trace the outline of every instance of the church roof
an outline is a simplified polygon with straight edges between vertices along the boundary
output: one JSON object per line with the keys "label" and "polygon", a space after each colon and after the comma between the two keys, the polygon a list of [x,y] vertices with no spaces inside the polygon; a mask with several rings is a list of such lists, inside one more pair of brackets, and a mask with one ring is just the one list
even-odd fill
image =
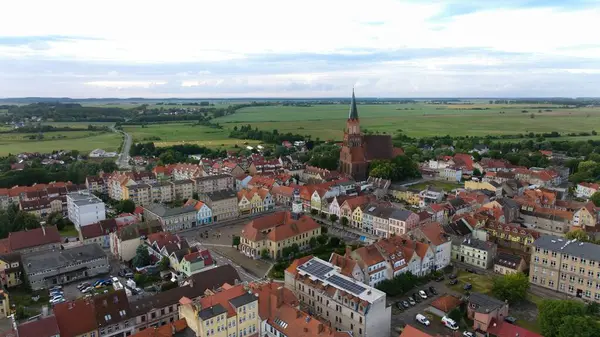
{"label": "church roof", "polygon": [[349,119],[353,119],[357,120],[358,118],[358,113],[357,106],[355,98],[354,89],[353,89],[350,107],[348,120]]}

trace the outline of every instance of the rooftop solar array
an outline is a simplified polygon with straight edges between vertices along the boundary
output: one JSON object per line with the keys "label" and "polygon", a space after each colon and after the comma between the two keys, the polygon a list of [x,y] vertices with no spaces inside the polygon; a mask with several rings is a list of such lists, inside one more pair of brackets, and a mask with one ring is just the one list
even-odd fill
{"label": "rooftop solar array", "polygon": [[313,259],[312,260],[298,267],[298,269],[299,269],[317,277],[321,279],[323,279],[327,273],[331,272],[334,268]]}
{"label": "rooftop solar array", "polygon": [[356,295],[360,295],[362,293],[367,289],[359,284],[358,284],[334,274],[326,279],[325,281],[334,285],[342,289],[352,293]]}

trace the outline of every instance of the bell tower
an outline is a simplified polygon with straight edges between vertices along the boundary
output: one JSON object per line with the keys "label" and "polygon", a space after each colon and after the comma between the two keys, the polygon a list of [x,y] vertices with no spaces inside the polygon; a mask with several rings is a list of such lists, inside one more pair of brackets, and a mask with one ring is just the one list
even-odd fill
{"label": "bell tower", "polygon": [[302,214],[303,210],[302,202],[300,198],[300,193],[299,189],[295,188],[293,192],[292,210],[291,214],[293,219],[299,219]]}
{"label": "bell tower", "polygon": [[354,89],[353,89],[350,107],[349,114],[347,121],[347,126],[344,135],[344,142],[346,146],[351,147],[358,147],[362,146],[362,137],[360,129],[360,125],[359,121],[358,112],[355,96]]}

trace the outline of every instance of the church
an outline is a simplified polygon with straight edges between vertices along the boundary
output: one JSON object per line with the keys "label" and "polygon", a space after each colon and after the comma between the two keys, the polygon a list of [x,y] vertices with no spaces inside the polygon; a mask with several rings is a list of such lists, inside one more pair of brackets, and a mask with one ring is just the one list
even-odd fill
{"label": "church", "polygon": [[340,154],[340,172],[352,177],[357,181],[365,181],[368,177],[369,163],[373,160],[388,160],[404,153],[401,148],[393,148],[392,137],[389,135],[363,135],[361,132],[357,106],[354,91],[353,89],[349,113],[344,134],[343,145]]}

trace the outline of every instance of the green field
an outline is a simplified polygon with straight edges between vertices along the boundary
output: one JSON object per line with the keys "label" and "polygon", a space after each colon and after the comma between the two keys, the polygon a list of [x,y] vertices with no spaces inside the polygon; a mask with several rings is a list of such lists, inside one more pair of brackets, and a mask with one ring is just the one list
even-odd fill
{"label": "green field", "polygon": [[[411,136],[419,137],[441,135],[470,135],[477,136],[556,131],[563,132],[590,132],[594,129],[600,129],[600,108],[567,109],[548,106],[549,111],[538,113],[539,109],[524,105],[507,106],[482,104],[472,105],[395,104],[387,105],[359,105],[359,113],[362,128],[375,132],[393,134],[400,130]],[[219,118],[215,120],[228,128],[238,125],[247,124],[266,130],[276,129],[280,132],[290,132],[311,135],[315,138],[341,140],[348,112],[348,105],[317,105],[310,107],[286,107],[282,106],[252,107],[239,110],[234,114]],[[487,110],[472,110],[476,108],[490,108]],[[534,113],[535,118],[530,118],[530,113]]]}
{"label": "green field", "polygon": [[[245,142],[251,145],[259,143],[257,141],[228,138],[229,130],[212,128],[200,125],[194,125],[191,123],[166,123],[164,124],[153,124],[145,126],[132,126],[128,125],[123,127],[124,131],[130,134],[133,138],[134,143],[138,142],[153,141],[156,146],[168,146],[178,144],[196,144],[213,148],[223,147],[228,148],[233,148],[236,144],[240,147],[243,147]],[[159,137],[161,140],[151,140],[153,137]]]}
{"label": "green field", "polygon": [[[4,134],[0,135],[0,155],[15,154],[23,152],[32,152],[49,153],[55,150],[78,150],[85,153],[97,148],[101,148],[107,151],[116,151],[122,142],[122,136],[118,134],[110,132],[106,133],[83,131],[73,131],[71,132],[54,132],[44,133],[44,140],[32,140],[23,138],[31,134],[20,133],[22,134]],[[59,135],[63,135],[67,137],[63,139],[57,139]]]}

